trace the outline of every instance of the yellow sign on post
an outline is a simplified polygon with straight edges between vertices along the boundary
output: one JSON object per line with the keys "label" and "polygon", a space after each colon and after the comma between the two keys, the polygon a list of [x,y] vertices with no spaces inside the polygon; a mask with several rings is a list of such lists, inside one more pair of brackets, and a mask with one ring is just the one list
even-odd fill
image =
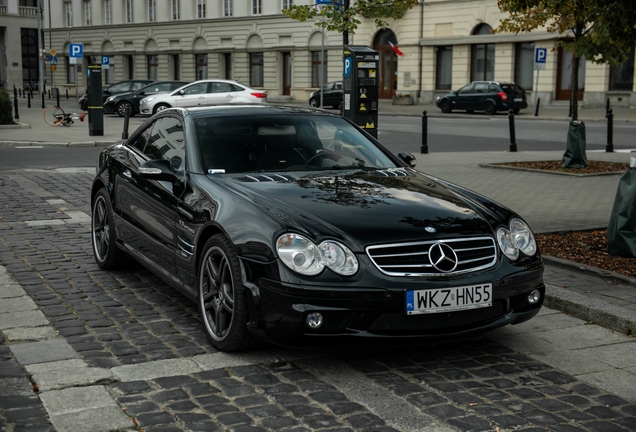
{"label": "yellow sign on post", "polygon": [[51,69],[54,73],[57,69],[57,65],[52,65],[51,68]]}
{"label": "yellow sign on post", "polygon": [[51,48],[50,53],[52,56],[56,56],[57,52],[54,48]]}

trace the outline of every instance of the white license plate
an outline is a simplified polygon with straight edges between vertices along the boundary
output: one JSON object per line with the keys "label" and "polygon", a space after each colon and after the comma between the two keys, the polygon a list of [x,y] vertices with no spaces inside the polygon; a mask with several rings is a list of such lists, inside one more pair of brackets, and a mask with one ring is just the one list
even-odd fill
{"label": "white license plate", "polygon": [[523,98],[514,98],[514,102],[522,102],[523,100]]}
{"label": "white license plate", "polygon": [[492,284],[479,285],[430,290],[406,290],[406,313],[409,315],[431,313],[438,313],[465,310],[492,306]]}

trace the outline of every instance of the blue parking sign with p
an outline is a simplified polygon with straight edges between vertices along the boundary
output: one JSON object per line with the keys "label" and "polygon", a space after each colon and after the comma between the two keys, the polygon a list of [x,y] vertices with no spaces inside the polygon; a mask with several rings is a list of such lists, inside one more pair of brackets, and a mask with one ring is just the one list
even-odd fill
{"label": "blue parking sign with p", "polygon": [[352,58],[348,56],[344,58],[344,76],[345,78],[349,77],[350,74],[352,69]]}
{"label": "blue parking sign with p", "polygon": [[83,44],[69,44],[69,57],[76,58],[82,58],[83,56]]}
{"label": "blue parking sign with p", "polygon": [[101,62],[102,66],[108,66],[109,64],[109,56],[102,56],[101,58]]}
{"label": "blue parking sign with p", "polygon": [[547,55],[547,49],[545,48],[536,48],[535,55],[535,63],[546,63]]}

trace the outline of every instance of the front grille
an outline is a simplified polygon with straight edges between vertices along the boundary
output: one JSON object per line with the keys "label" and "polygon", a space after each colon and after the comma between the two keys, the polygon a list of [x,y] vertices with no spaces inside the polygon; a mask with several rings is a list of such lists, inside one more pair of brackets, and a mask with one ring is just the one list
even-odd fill
{"label": "front grille", "polygon": [[478,323],[491,321],[504,316],[504,306],[502,301],[496,301],[493,306],[482,308],[461,311],[414,315],[407,315],[404,313],[384,313],[379,315],[371,324],[367,329],[370,333],[413,332],[427,332],[434,333],[439,330],[444,330],[444,332],[450,332],[464,328]]}
{"label": "front grille", "polygon": [[491,237],[478,237],[472,238],[445,240],[435,240],[419,242],[372,246],[366,247],[367,254],[379,270],[385,274],[393,276],[438,276],[459,274],[483,269],[493,266],[497,259],[497,251],[495,240]]}

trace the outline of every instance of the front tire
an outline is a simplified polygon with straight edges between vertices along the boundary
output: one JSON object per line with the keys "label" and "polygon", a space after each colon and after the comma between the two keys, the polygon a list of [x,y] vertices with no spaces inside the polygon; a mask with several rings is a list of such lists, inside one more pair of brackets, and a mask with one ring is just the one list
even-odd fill
{"label": "front tire", "polygon": [[241,351],[254,348],[261,343],[247,331],[246,322],[246,315],[241,272],[238,258],[230,241],[220,233],[205,241],[198,267],[198,306],[205,334],[212,345],[220,351],[229,352]]}
{"label": "front tire", "polygon": [[91,233],[94,256],[99,267],[105,270],[112,270],[130,267],[132,259],[117,247],[115,230],[113,222],[113,212],[109,196],[103,187],[96,193],[92,206],[91,229]]}
{"label": "front tire", "polygon": [[153,108],[153,114],[157,114],[156,113],[164,110],[170,108],[170,107],[168,104],[162,103],[157,105]]}
{"label": "front tire", "polygon": [[445,99],[446,100],[441,101],[440,106],[441,111],[444,113],[450,113],[452,110],[451,103],[449,100]]}
{"label": "front tire", "polygon": [[313,98],[309,100],[309,105],[314,108],[318,108],[320,105],[319,101],[315,98]]}
{"label": "front tire", "polygon": [[122,101],[124,102],[120,102],[116,107],[116,110],[117,114],[121,117],[125,117],[126,108],[127,109],[129,109],[129,117],[131,117],[135,115],[135,111],[133,106],[131,103],[127,101]]}

